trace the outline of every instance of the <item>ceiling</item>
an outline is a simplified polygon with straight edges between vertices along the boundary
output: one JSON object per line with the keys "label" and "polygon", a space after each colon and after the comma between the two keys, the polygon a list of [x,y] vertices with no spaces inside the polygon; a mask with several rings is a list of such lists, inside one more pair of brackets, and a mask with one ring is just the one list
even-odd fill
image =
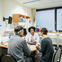
{"label": "ceiling", "polygon": [[55,7],[62,6],[62,0],[16,0],[19,2],[24,5],[28,7],[39,9],[46,8]]}

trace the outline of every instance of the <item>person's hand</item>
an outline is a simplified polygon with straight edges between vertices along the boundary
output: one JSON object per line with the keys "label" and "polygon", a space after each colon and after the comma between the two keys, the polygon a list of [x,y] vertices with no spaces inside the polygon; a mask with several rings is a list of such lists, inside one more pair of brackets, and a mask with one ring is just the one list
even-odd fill
{"label": "person's hand", "polygon": [[37,41],[33,40],[34,43]]}
{"label": "person's hand", "polygon": [[36,44],[36,47],[38,47],[38,44]]}
{"label": "person's hand", "polygon": [[27,40],[27,43],[29,43],[29,40]]}
{"label": "person's hand", "polygon": [[38,43],[37,42],[36,47],[40,47],[40,43]]}
{"label": "person's hand", "polygon": [[38,43],[38,46],[40,46],[40,43]]}

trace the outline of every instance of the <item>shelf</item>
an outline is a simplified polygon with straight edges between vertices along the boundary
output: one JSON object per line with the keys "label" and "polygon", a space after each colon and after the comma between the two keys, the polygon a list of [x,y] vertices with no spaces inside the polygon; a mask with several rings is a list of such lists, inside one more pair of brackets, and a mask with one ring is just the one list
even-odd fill
{"label": "shelf", "polygon": [[26,16],[21,14],[13,14],[13,24],[15,21],[15,23],[19,22],[19,18],[22,17],[26,19],[30,19],[30,16]]}

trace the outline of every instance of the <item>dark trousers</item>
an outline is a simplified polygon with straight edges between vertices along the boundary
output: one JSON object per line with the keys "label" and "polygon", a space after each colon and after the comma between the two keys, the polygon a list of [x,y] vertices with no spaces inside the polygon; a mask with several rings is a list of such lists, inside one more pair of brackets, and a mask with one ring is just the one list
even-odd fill
{"label": "dark trousers", "polygon": [[36,51],[35,51],[31,53],[31,55],[33,62],[36,62],[35,55],[36,55]]}
{"label": "dark trousers", "polygon": [[31,57],[27,57],[26,59],[25,57],[25,62],[33,62],[32,58]]}
{"label": "dark trousers", "polygon": [[37,56],[37,62],[46,62],[46,61],[42,59],[42,55],[40,54],[38,55]]}

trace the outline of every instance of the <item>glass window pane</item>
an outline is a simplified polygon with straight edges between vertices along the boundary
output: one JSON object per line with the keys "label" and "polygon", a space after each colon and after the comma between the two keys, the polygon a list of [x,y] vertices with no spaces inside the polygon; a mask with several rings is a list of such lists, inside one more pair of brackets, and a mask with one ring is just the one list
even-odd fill
{"label": "glass window pane", "polygon": [[57,30],[62,30],[62,9],[57,9]]}
{"label": "glass window pane", "polygon": [[55,18],[55,13],[53,12],[55,12],[53,8],[52,10],[50,10],[38,11],[36,13],[36,26],[40,27],[41,28],[45,27],[46,28],[50,31],[54,32],[55,30],[55,20],[54,22]]}

